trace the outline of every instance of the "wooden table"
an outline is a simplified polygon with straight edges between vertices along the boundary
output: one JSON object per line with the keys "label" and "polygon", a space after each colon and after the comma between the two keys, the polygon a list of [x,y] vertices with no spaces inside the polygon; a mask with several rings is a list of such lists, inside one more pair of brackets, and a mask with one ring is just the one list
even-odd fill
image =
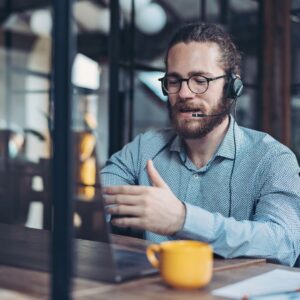
{"label": "wooden table", "polygon": [[[175,290],[166,286],[158,275],[129,281],[121,284],[111,284],[102,282],[98,280],[83,279],[79,273],[80,278],[75,278],[73,283],[72,299],[85,300],[114,299],[112,300],[158,299],[222,299],[211,295],[211,291],[217,288],[278,268],[291,269],[287,267],[266,263],[264,259],[232,259],[226,260],[219,258],[214,258],[214,271],[213,278],[210,284],[205,288],[192,291]],[[49,243],[46,232],[2,226],[0,228],[0,300],[45,300],[51,298],[50,283],[51,275],[45,271],[49,259],[46,254],[49,252]],[[92,256],[90,252],[99,253],[98,243],[92,244],[88,247],[89,251],[82,251],[80,240],[78,242],[78,264],[84,267],[87,271],[81,275],[89,278],[87,275],[90,265],[94,262],[89,258]],[[113,236],[112,239],[124,248],[132,248],[136,250],[145,251],[148,242],[141,240],[132,238],[117,236]],[[37,269],[38,270],[28,270],[29,267]]]}
{"label": "wooden table", "polygon": [[[166,286],[158,275],[148,277],[129,281],[121,284],[111,284],[78,278],[74,279],[73,299],[80,300],[109,300],[114,299],[131,300],[146,299],[150,300],[157,299],[163,299],[167,300],[172,299],[221,299],[223,298],[211,296],[211,291],[217,288],[278,268],[283,269],[292,269],[292,268],[261,262],[253,260],[251,264],[249,260],[245,260],[245,264],[240,260],[239,264],[235,264],[234,272],[231,267],[231,263],[229,260],[229,268],[225,268],[227,260],[222,261],[223,270],[215,271],[211,283],[205,288],[192,291],[175,290]],[[50,277],[48,273],[1,265],[0,268],[0,300],[43,300],[50,299],[50,289],[49,285]]]}

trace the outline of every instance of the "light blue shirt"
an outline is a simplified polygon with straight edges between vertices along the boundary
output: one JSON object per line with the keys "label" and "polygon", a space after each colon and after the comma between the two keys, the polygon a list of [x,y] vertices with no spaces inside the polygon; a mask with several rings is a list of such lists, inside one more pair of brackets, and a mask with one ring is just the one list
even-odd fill
{"label": "light blue shirt", "polygon": [[266,258],[271,261],[293,266],[300,253],[300,170],[295,155],[286,147],[267,134],[238,126],[231,117],[230,126],[222,142],[209,162],[203,167],[198,169],[187,156],[184,145],[181,140],[172,129],[154,130],[138,136],[130,143],[110,158],[102,171],[102,181],[104,186],[129,184],[151,186],[146,169],[147,160],[152,159],[156,168],[178,199],[184,202],[186,209],[186,218],[182,230],[171,237],[163,236],[150,232],[146,232],[146,238],[157,243],[170,239],[194,239],[210,243],[213,247],[215,253],[226,258],[245,256]]}

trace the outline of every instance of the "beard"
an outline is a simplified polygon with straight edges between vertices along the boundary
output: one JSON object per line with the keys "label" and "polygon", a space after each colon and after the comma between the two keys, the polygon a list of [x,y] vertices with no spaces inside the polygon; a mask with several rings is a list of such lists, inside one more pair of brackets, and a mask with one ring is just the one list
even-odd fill
{"label": "beard", "polygon": [[[172,108],[168,100],[168,110],[170,119],[175,130],[180,137],[184,139],[196,139],[205,137],[209,133],[220,124],[221,124],[224,119],[228,115],[232,102],[227,99],[220,99],[215,107],[212,108],[210,112],[206,112],[203,107],[204,106],[198,105],[199,106],[189,104],[186,100],[181,100],[177,102]],[[201,113],[209,115],[215,115],[217,116],[197,117],[193,119],[179,119],[177,116],[182,110],[201,111]]]}

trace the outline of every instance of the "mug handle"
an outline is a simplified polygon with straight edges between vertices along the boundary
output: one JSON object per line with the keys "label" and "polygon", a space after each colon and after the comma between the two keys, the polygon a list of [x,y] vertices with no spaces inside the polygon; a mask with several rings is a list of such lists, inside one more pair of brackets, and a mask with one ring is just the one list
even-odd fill
{"label": "mug handle", "polygon": [[156,244],[152,244],[148,246],[146,252],[147,257],[152,266],[158,269],[159,269],[159,260],[157,258],[156,254],[159,253],[161,248],[160,245]]}

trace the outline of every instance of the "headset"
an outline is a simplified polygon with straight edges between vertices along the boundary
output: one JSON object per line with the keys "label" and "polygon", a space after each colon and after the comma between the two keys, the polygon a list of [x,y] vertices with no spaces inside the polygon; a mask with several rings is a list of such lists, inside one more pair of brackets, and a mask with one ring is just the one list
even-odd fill
{"label": "headset", "polygon": [[[230,73],[228,76],[228,81],[225,86],[224,89],[226,90],[224,99],[228,100],[232,100],[232,102],[230,106],[220,113],[216,114],[206,115],[208,114],[203,114],[193,113],[192,116],[196,118],[207,117],[214,117],[226,114],[230,112],[233,103],[234,105],[234,117],[236,120],[236,101],[238,97],[242,94],[243,90],[243,83],[239,75],[238,74]],[[232,213],[232,179],[235,166],[237,149],[235,133],[235,123],[234,121],[233,128],[234,150],[234,157],[230,175],[229,180],[229,206],[228,217],[231,217]],[[163,94],[167,96],[169,94],[164,90],[163,86],[163,82],[161,80],[161,86]]]}

